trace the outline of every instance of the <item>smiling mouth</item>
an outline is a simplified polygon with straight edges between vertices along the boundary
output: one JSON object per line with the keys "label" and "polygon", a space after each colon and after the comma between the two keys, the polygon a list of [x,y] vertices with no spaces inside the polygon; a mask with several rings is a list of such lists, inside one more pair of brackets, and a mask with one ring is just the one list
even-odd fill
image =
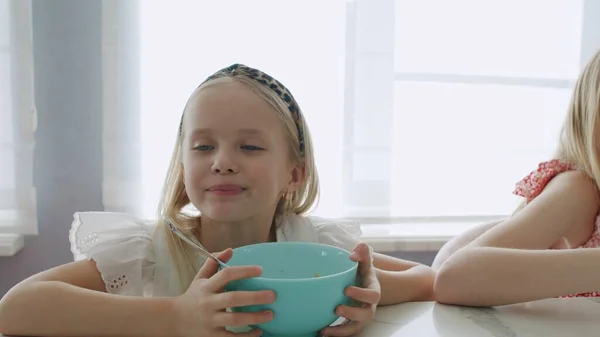
{"label": "smiling mouth", "polygon": [[230,192],[241,191],[245,190],[245,188],[239,187],[213,187],[208,189],[207,190],[207,191],[216,192]]}
{"label": "smiling mouth", "polygon": [[246,189],[242,187],[238,186],[215,186],[208,189],[207,188],[207,192],[211,192],[216,194],[225,195],[231,195],[241,193],[245,191]]}

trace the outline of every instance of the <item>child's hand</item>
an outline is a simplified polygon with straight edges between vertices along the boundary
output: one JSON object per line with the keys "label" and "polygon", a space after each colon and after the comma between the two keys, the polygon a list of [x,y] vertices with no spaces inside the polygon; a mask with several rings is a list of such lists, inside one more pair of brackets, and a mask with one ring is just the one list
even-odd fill
{"label": "child's hand", "polygon": [[[240,291],[224,292],[225,287],[230,281],[261,276],[262,268],[255,266],[231,267],[218,271],[219,266],[214,260],[208,259],[184,294],[176,298],[174,306],[175,319],[174,320],[176,336],[212,337],[231,336],[232,334],[226,331],[224,327],[242,327],[267,322],[273,319],[273,312],[240,313],[226,312],[228,308],[271,303],[275,301],[275,294],[271,291],[254,291],[250,292]],[[232,250],[229,249],[217,255],[222,261],[226,262],[232,257]],[[236,334],[236,336],[248,337],[261,335],[261,330],[255,329],[246,333]]]}
{"label": "child's hand", "polygon": [[375,273],[375,269],[370,248],[364,243],[360,243],[353,251],[350,257],[353,261],[359,262],[358,271],[363,288],[353,287],[353,286],[346,288],[345,294],[354,300],[363,304],[359,307],[340,306],[336,309],[336,313],[340,316],[345,318],[350,321],[338,326],[326,328],[322,332],[322,336],[351,336],[359,332],[374,316],[377,305],[380,301],[381,295],[380,285]]}

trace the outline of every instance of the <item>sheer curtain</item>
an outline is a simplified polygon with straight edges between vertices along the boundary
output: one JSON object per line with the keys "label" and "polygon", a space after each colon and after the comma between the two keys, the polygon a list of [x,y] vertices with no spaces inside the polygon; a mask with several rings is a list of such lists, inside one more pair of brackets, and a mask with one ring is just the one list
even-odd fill
{"label": "sheer curtain", "polygon": [[105,211],[122,212],[151,217],[154,213],[143,214],[144,192],[141,183],[143,174],[141,158],[142,148],[141,139],[140,96],[139,92],[140,84],[140,70],[139,0],[102,0],[102,37],[103,103],[103,202]]}
{"label": "sheer curtain", "polygon": [[0,246],[17,235],[28,234],[37,234],[37,224],[35,194],[35,189],[32,182],[34,137],[36,112],[34,102],[31,0],[0,0]]}

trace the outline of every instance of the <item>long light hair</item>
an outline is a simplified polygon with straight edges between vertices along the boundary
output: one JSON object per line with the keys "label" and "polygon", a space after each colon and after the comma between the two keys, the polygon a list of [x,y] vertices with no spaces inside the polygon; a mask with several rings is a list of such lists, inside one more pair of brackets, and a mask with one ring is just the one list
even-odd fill
{"label": "long light hair", "polygon": [[[281,196],[276,207],[272,226],[277,226],[282,216],[291,213],[301,215],[309,213],[317,205],[319,192],[319,180],[314,158],[312,139],[304,118],[300,112],[299,124],[304,136],[304,152],[300,152],[300,146],[297,126],[284,101],[271,89],[255,80],[242,75],[233,75],[209,80],[197,88],[191,95],[184,109],[184,114],[187,113],[189,103],[201,90],[217,83],[236,81],[242,84],[268,103],[275,109],[284,129],[284,134],[288,143],[290,159],[295,164],[303,168],[304,174],[301,186],[288,197]],[[192,236],[197,229],[198,215],[184,210],[186,208],[192,206],[184,186],[184,170],[182,162],[182,133],[184,128],[180,128],[170,162],[162,192],[162,196],[158,209],[159,229],[165,234],[172,261],[176,266],[181,284],[181,290],[185,291],[195,276],[195,264],[198,257],[188,244],[184,242],[170,231],[165,223],[168,221],[185,233]]]}
{"label": "long light hair", "polygon": [[[577,80],[574,87],[568,108],[568,112],[560,133],[559,143],[555,154],[555,158],[572,165],[584,172],[593,180],[596,189],[600,189],[600,91],[600,51],[598,51],[587,63]],[[514,213],[522,210],[527,202],[522,202]]]}

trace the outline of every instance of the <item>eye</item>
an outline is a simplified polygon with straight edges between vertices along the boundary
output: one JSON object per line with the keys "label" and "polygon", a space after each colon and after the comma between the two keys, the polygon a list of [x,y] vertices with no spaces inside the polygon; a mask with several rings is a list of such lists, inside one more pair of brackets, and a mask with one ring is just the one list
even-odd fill
{"label": "eye", "polygon": [[200,151],[208,151],[214,149],[214,147],[209,145],[195,145],[193,148],[193,150]]}
{"label": "eye", "polygon": [[256,151],[265,150],[262,148],[257,146],[251,145],[244,145],[240,147],[246,151]]}

